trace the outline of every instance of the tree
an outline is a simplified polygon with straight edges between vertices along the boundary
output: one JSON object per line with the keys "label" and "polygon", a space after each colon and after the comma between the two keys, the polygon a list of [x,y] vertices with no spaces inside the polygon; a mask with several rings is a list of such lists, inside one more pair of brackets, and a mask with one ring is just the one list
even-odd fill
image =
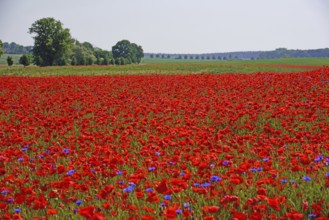
{"label": "tree", "polygon": [[1,39],[0,42],[0,58],[3,53],[3,45]]}
{"label": "tree", "polygon": [[19,62],[21,64],[25,67],[25,66],[29,66],[31,62],[31,56],[27,54],[24,54],[20,57]]}
{"label": "tree", "polygon": [[73,45],[73,40],[70,34],[69,29],[63,27],[61,22],[56,20],[53,18],[43,18],[33,23],[29,30],[29,34],[35,34],[34,39],[34,46],[32,50],[34,57],[34,61],[37,65],[41,66],[64,65],[68,63],[70,52]]}
{"label": "tree", "polygon": [[142,47],[134,43],[131,43],[127,40],[124,40],[117,42],[117,44],[112,47],[112,54],[114,59],[117,60],[123,60],[121,59],[122,57],[124,61],[123,62],[117,61],[114,63],[118,63],[122,65],[125,64],[136,63],[140,63],[142,58],[144,57],[144,53]]}
{"label": "tree", "polygon": [[13,60],[11,56],[8,56],[7,58],[7,62],[8,66],[12,66],[13,64]]}

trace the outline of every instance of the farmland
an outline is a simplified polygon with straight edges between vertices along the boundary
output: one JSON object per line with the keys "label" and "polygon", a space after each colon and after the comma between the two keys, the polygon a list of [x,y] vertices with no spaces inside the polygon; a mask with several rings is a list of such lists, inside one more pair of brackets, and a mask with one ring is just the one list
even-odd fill
{"label": "farmland", "polygon": [[0,67],[0,177],[0,219],[203,219],[325,219],[329,217],[329,155],[329,68],[323,65],[329,60],[308,59],[301,63],[287,59],[268,61],[197,62],[146,63],[138,65],[116,66],[45,67]]}

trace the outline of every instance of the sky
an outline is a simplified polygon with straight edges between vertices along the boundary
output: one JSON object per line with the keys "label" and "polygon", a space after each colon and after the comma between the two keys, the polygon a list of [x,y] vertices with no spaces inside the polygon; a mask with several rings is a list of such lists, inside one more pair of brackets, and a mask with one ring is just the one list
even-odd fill
{"label": "sky", "polygon": [[87,41],[100,48],[108,50],[120,40],[125,39],[142,46],[145,52],[160,53],[208,53],[221,52],[271,50],[282,47],[290,49],[316,49],[329,47],[329,0],[323,0],[175,0],[51,0],[0,0],[0,39],[4,42],[14,42],[26,46],[35,44],[31,35],[27,31],[36,20],[47,17],[52,17],[62,22],[65,28],[69,28],[72,37],[82,42]]}

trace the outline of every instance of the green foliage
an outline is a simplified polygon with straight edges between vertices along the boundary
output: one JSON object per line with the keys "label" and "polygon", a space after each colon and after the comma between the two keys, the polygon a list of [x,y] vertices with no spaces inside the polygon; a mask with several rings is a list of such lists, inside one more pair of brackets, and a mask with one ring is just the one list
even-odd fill
{"label": "green foliage", "polygon": [[4,42],[3,45],[3,49],[4,53],[11,54],[22,54],[31,53],[33,47],[31,46],[24,46],[17,44],[14,42],[10,43]]}
{"label": "green foliage", "polygon": [[8,66],[12,66],[14,62],[13,61],[12,57],[10,56],[7,57],[7,62]]}
{"label": "green foliage", "polygon": [[113,58],[118,61],[114,62],[118,65],[122,65],[134,63],[140,63],[142,58],[144,57],[144,53],[142,47],[134,43],[131,43],[127,40],[120,40],[116,45],[112,47],[112,50]]}
{"label": "green foliage", "polygon": [[43,18],[33,23],[29,30],[29,34],[35,34],[34,39],[35,41],[33,49],[34,61],[36,65],[41,66],[66,65],[69,61],[69,56],[71,49],[73,45],[73,41],[70,34],[69,29],[62,27],[62,22],[58,21],[53,18]]}
{"label": "green foliage", "polygon": [[28,54],[24,54],[20,57],[19,62],[19,63],[23,65],[25,68],[25,66],[29,66],[31,63],[31,56]]}
{"label": "green foliage", "polygon": [[1,39],[0,42],[0,58],[3,53],[3,45]]}

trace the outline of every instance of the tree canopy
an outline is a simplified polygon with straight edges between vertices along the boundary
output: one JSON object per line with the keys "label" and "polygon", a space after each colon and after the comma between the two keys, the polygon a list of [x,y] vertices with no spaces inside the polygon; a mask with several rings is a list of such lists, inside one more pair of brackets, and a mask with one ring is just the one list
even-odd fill
{"label": "tree canopy", "polygon": [[142,47],[134,43],[131,43],[127,40],[122,40],[118,42],[117,43],[117,44],[112,47],[112,52],[114,60],[115,58],[115,63],[118,64],[125,64],[136,63],[140,63],[142,58],[144,57],[144,55]]}
{"label": "tree canopy", "polygon": [[31,55],[29,54],[24,54],[20,57],[19,62],[21,64],[25,67],[25,66],[29,66],[31,63]]}
{"label": "tree canopy", "polygon": [[32,50],[35,64],[41,66],[64,65],[68,63],[69,59],[70,52],[73,45],[73,40],[70,34],[69,29],[63,27],[61,22],[56,20],[53,18],[43,18],[33,23],[29,30],[29,34],[35,34],[34,39],[34,46]]}
{"label": "tree canopy", "polygon": [[3,45],[1,39],[0,42],[0,58],[3,53]]}

